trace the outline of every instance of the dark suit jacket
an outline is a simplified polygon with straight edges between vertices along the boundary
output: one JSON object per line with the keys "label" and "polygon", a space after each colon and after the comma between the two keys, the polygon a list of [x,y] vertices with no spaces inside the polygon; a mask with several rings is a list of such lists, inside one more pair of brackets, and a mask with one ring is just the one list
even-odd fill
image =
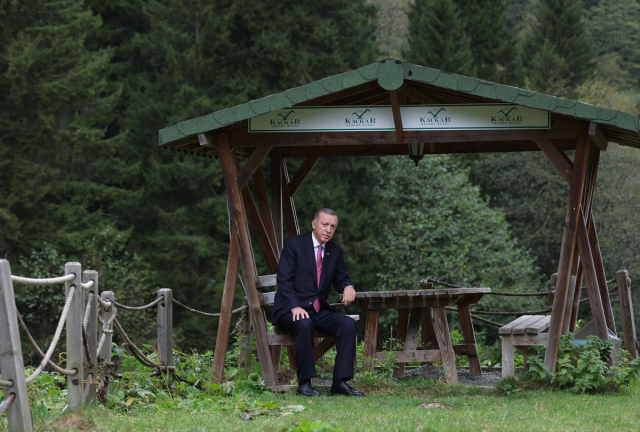
{"label": "dark suit jacket", "polygon": [[275,295],[274,306],[272,312],[272,322],[276,323],[282,315],[297,307],[301,307],[308,310],[312,308],[313,301],[318,297],[322,308],[331,309],[327,300],[331,283],[337,291],[342,294],[345,287],[350,285],[355,287],[349,276],[345,265],[343,249],[331,240],[324,245],[324,257],[319,291],[317,283],[316,259],[312,237],[313,233],[309,233],[287,238],[284,242],[279,264],[277,276],[277,283],[278,289]]}

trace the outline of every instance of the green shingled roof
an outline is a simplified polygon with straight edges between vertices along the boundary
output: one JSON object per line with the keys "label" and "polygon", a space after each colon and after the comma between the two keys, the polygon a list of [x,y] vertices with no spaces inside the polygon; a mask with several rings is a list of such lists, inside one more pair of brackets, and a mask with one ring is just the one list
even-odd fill
{"label": "green shingled roof", "polygon": [[[640,147],[640,120],[638,116],[614,110],[560,98],[514,87],[459,75],[396,60],[390,59],[368,65],[352,71],[329,77],[273,95],[252,101],[233,107],[217,111],[201,117],[184,121],[159,131],[159,145],[164,145],[191,135],[207,132],[253,117],[285,108],[322,96],[337,92],[376,80],[380,86],[386,90],[395,90],[401,87],[404,81],[423,83],[457,92],[548,111],[608,126],[621,132],[626,131],[625,136],[630,134],[632,142],[624,143]],[[609,139],[615,142],[619,140]]]}

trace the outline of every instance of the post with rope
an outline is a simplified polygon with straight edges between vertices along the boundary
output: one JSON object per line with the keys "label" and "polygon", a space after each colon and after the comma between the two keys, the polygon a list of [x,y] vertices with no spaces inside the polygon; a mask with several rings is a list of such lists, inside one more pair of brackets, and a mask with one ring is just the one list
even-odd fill
{"label": "post with rope", "polygon": [[634,359],[638,357],[638,351],[637,346],[635,325],[632,302],[630,288],[630,281],[627,270],[618,270],[616,274],[617,287],[623,323],[624,346]]}
{"label": "post with rope", "polygon": [[103,362],[110,363],[112,354],[112,345],[113,331],[109,325],[113,320],[114,310],[115,294],[110,291],[103,291],[100,295],[102,305],[100,311],[100,322],[102,323],[101,342],[98,352],[98,361]]}
{"label": "post with rope", "polygon": [[83,288],[86,288],[86,304],[85,315],[83,325],[90,358],[86,358],[86,367],[84,371],[85,381],[85,388],[88,392],[85,402],[86,405],[95,404],[96,394],[97,360],[97,326],[98,322],[97,317],[98,295],[99,290],[98,279],[98,272],[94,270],[87,270],[83,272]]}
{"label": "post with rope", "polygon": [[83,314],[82,275],[81,264],[76,262],[70,262],[65,264],[65,275],[74,274],[75,278],[65,282],[65,297],[73,296],[71,300],[66,323],[67,369],[75,369],[77,373],[67,376],[68,402],[69,411],[73,411],[82,409],[82,402],[84,389],[83,346]]}
{"label": "post with rope", "polygon": [[2,375],[0,379],[5,398],[2,405],[8,404],[7,412],[8,418],[8,427],[10,431],[33,431],[33,423],[31,409],[29,403],[23,359],[20,340],[19,329],[10,265],[7,260],[0,259],[0,371]]}
{"label": "post with rope", "polygon": [[171,377],[169,367],[173,366],[172,343],[172,331],[173,301],[172,290],[168,288],[163,288],[158,291],[158,297],[164,296],[164,300],[160,301],[157,305],[157,326],[158,348],[158,356],[159,364]]}

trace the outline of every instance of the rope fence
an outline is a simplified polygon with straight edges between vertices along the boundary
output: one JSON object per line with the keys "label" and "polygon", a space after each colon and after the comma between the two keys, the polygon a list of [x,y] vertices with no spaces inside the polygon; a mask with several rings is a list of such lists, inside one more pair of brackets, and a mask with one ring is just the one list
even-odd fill
{"label": "rope fence", "polygon": [[5,381],[0,379],[0,386],[7,387],[13,387],[14,384],[13,381]]}
{"label": "rope fence", "polygon": [[12,392],[0,405],[0,417],[2,417],[9,407],[13,402],[17,396],[13,393]]}
{"label": "rope fence", "polygon": [[157,299],[150,303],[146,305],[138,307],[136,307],[124,305],[114,301],[113,303],[120,308],[124,310],[133,311],[141,311],[146,310],[156,305],[165,299],[161,296],[157,298]]}
{"label": "rope fence", "polygon": [[64,276],[52,278],[45,278],[39,279],[33,278],[29,278],[11,275],[11,280],[14,282],[29,285],[51,285],[63,283],[73,280],[76,276],[73,274],[69,274]]}
{"label": "rope fence", "polygon": [[[221,313],[209,313],[200,311],[189,307],[181,303],[174,298],[173,297],[172,302],[175,304],[187,310],[192,313],[203,316],[210,317],[220,317]],[[231,313],[232,315],[242,311],[248,308],[249,307],[245,305],[232,311]]]}

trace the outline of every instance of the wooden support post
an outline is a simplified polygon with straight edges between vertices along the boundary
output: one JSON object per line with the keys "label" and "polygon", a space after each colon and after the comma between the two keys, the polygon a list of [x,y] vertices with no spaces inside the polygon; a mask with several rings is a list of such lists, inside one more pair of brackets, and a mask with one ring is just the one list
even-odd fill
{"label": "wooden support post", "polygon": [[[469,304],[458,304],[458,312],[461,323],[462,332],[465,344],[477,347],[476,342],[474,329],[470,311]],[[476,376],[480,376],[482,375],[479,357],[476,349],[475,354],[468,354],[467,357],[471,373]]]}
{"label": "wooden support post", "polygon": [[89,374],[91,374],[91,383],[89,389],[89,393],[86,401],[86,405],[94,405],[96,397],[96,383],[98,367],[97,350],[97,336],[98,326],[97,311],[98,305],[99,279],[98,272],[94,270],[87,270],[83,272],[83,282],[86,283],[91,280],[95,283],[87,290],[87,303],[90,298],[93,300],[90,308],[90,315],[86,332],[88,340],[88,345],[91,358],[91,363],[86,366],[84,372],[85,380],[89,380]]}
{"label": "wooden support post", "polygon": [[451,341],[449,328],[444,307],[433,307],[433,321],[442,357],[443,367],[445,371],[445,378],[447,383],[455,383],[459,382],[455,362],[455,354],[453,349],[453,345]]}
{"label": "wooden support post", "polygon": [[320,156],[308,156],[305,160],[296,173],[289,185],[289,191],[292,197],[297,191],[307,177],[320,159]]}
{"label": "wooden support post", "polygon": [[8,431],[33,431],[33,422],[27,389],[16,308],[9,261],[0,258],[0,371],[2,375],[2,380],[13,382],[12,386],[2,387],[5,399],[12,394],[16,397],[7,410]]}
{"label": "wooden support post", "polygon": [[[168,367],[173,366],[173,346],[172,342],[173,326],[173,303],[172,290],[168,288],[163,288],[158,291],[158,297],[164,296],[164,300],[157,304],[157,327],[158,349],[158,356],[159,364],[164,367]],[[168,377],[173,375],[167,370]]]}
{"label": "wooden support post", "polygon": [[269,203],[268,194],[262,169],[259,166],[253,176],[253,178],[260,215],[270,241],[278,259],[281,251],[278,248],[278,244],[276,238],[272,216],[271,208]]}
{"label": "wooden support post", "polygon": [[502,344],[502,377],[504,378],[514,376],[515,372],[515,363],[514,346],[511,341],[511,334],[501,334]]}
{"label": "wooden support post", "polygon": [[623,332],[625,349],[629,352],[634,359],[638,357],[638,348],[636,340],[636,334],[635,325],[630,287],[630,280],[628,277],[628,272],[625,270],[620,270],[616,272],[616,277],[617,287],[623,323]]}
{"label": "wooden support post", "polygon": [[[112,332],[106,333],[105,340],[102,347],[100,352],[98,353],[98,357],[99,361],[111,362],[112,346],[112,342],[113,334]],[[115,294],[110,291],[103,291],[100,295],[101,299],[105,302],[109,302],[113,305],[115,299]],[[113,306],[112,306],[107,310],[102,309],[100,313],[101,318],[105,323],[110,320],[114,312]],[[99,336],[102,337],[102,332]]]}
{"label": "wooden support post", "polygon": [[271,208],[273,225],[276,239],[277,249],[278,256],[281,252],[283,247],[283,214],[282,179],[282,161],[281,150],[278,148],[274,148],[271,152],[271,189],[272,197]]}
{"label": "wooden support post", "polygon": [[580,208],[589,152],[590,141],[588,137],[583,137],[578,140],[574,166],[572,175],[563,239],[559,263],[558,278],[551,317],[547,350],[545,356],[545,363],[550,370],[555,371],[559,344],[565,313],[565,309],[569,286],[577,233],[577,226],[580,215]]}
{"label": "wooden support post", "polygon": [[83,365],[83,345],[82,341],[84,305],[83,298],[83,290],[81,286],[82,278],[81,264],[76,262],[70,262],[65,264],[65,275],[74,274],[75,278],[70,281],[65,282],[65,296],[67,298],[72,287],[75,289],[66,320],[66,344],[67,356],[66,369],[77,369],[77,374],[67,376],[68,404],[69,411],[81,410],[83,406],[82,401],[84,389],[83,381],[85,376]]}
{"label": "wooden support post", "polygon": [[262,146],[256,148],[251,156],[242,169],[238,173],[236,177],[237,182],[240,189],[244,188],[247,184],[249,180],[260,166],[265,157],[268,155],[272,148],[272,146]]}
{"label": "wooden support post", "polygon": [[[247,373],[251,364],[253,341],[253,334],[251,331],[251,321],[248,310],[245,312],[244,319],[240,326],[240,335],[239,342],[240,350],[238,362],[239,364],[239,369],[244,369]],[[243,302],[243,306],[247,303]]]}
{"label": "wooden support post", "polygon": [[214,363],[211,382],[220,383],[224,380],[224,370],[226,355],[228,347],[229,335],[232,317],[232,313],[236,290],[236,284],[238,272],[238,262],[239,258],[236,238],[235,235],[231,235],[222,301],[220,316],[218,327],[215,352],[214,357]]}
{"label": "wooden support post", "polygon": [[379,309],[371,309],[367,311],[365,331],[365,342],[363,356],[365,369],[373,370],[375,366],[377,346]]}
{"label": "wooden support post", "polygon": [[438,342],[433,325],[432,309],[430,307],[426,307],[423,309],[422,320],[422,345],[428,350],[433,350],[438,349]]}
{"label": "wooden support post", "polygon": [[389,91],[389,96],[392,108],[393,115],[396,134],[397,143],[401,145],[404,141],[404,137],[403,126],[401,115],[400,108],[399,96],[397,91],[393,90],[394,91]]}
{"label": "wooden support post", "polygon": [[575,332],[576,325],[577,321],[577,317],[579,310],[582,286],[583,274],[582,265],[579,261],[574,287],[573,306],[571,312],[571,314],[568,331]]}
{"label": "wooden support post", "polygon": [[606,281],[606,275],[604,271],[604,266],[595,224],[592,213],[589,215],[588,230],[588,237],[593,256],[600,296],[602,301],[607,327],[615,334],[617,334],[613,312],[612,306]]}
{"label": "wooden support post", "polygon": [[259,361],[260,361],[264,381],[267,386],[274,386],[276,382],[276,372],[272,362],[266,334],[266,322],[262,310],[255,281],[256,274],[255,267],[255,262],[252,252],[249,234],[246,223],[246,215],[236,180],[237,172],[235,163],[226,133],[222,133],[216,136],[216,144],[222,168],[232,224],[232,229],[237,239],[241,267],[244,275],[246,293],[249,307],[250,315],[255,335]]}

